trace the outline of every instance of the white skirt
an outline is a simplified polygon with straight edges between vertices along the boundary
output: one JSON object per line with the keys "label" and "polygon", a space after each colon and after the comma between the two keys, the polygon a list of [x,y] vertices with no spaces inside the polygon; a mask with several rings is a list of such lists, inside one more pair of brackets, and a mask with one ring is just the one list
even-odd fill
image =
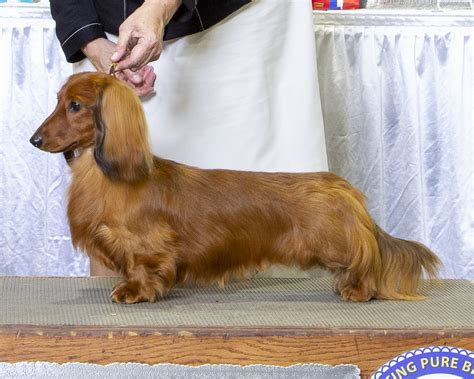
{"label": "white skirt", "polygon": [[[312,19],[311,2],[307,0],[255,0],[217,25],[204,32],[167,42],[159,60],[153,63],[157,77],[155,85],[156,93],[143,101],[153,150],[155,155],[202,168],[224,168],[241,170],[302,172],[327,170],[326,150],[318,84],[314,33]],[[83,61],[75,66],[76,71],[94,70],[89,61]]]}

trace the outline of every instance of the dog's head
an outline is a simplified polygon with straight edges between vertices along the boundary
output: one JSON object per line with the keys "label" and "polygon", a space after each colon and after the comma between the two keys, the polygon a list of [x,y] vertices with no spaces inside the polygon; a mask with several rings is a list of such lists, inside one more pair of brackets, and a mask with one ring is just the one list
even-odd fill
{"label": "dog's head", "polygon": [[149,146],[147,134],[147,126],[140,100],[126,84],[107,74],[89,72],[72,75],[59,92],[57,105],[53,113],[49,116],[32,136],[30,142],[36,147],[45,151],[54,153],[71,151],[77,149],[93,149],[96,162],[105,174],[112,179],[128,181],[135,181],[140,180],[149,175],[152,167],[152,157]]}

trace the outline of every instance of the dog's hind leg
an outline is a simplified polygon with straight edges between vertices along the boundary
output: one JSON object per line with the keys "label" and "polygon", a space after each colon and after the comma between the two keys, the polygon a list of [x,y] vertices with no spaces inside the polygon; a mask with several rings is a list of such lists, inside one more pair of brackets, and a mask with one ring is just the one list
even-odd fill
{"label": "dog's hind leg", "polygon": [[322,265],[335,273],[334,289],[341,295],[343,300],[360,302],[369,300],[377,295],[380,278],[382,262],[379,249],[375,235],[375,226],[364,205],[362,195],[355,190],[332,190],[331,193],[336,200],[326,210],[326,215],[320,223],[318,228],[319,236],[314,244],[324,241],[318,250],[324,252],[318,256]]}
{"label": "dog's hind leg", "polygon": [[334,284],[335,289],[341,296],[343,300],[359,302],[367,301],[376,296],[380,276],[381,264],[381,259],[377,243],[372,231],[371,225],[360,222],[354,222],[350,227],[346,225],[346,252],[348,260],[347,266],[338,268],[336,272]]}

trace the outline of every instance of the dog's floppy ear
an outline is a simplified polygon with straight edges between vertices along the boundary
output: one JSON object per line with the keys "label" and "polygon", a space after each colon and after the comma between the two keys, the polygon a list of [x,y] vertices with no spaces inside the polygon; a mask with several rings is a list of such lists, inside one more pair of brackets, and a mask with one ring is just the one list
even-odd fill
{"label": "dog's floppy ear", "polygon": [[137,182],[145,179],[150,175],[153,163],[153,159],[148,141],[148,134],[146,120],[140,100],[126,84],[114,80],[105,84],[99,92],[94,112],[94,118],[96,129],[96,141],[94,155],[97,163],[107,177],[116,180],[130,182]]}

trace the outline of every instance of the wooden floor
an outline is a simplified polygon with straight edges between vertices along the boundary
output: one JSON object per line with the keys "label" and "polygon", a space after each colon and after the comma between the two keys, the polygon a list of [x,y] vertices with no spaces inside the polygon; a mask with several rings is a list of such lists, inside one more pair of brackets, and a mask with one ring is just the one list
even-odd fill
{"label": "wooden floor", "polygon": [[[403,352],[424,346],[443,345],[474,350],[474,332],[471,313],[466,313],[472,306],[472,297],[466,296],[472,288],[472,282],[456,283],[456,290],[448,285],[430,294],[439,297],[444,293],[459,292],[465,285],[464,303],[456,309],[443,309],[442,302],[431,301],[414,303],[400,302],[377,302],[354,305],[341,302],[332,294],[326,295],[325,282],[321,285],[322,297],[315,296],[317,305],[295,292],[293,301],[278,297],[270,299],[269,294],[277,291],[280,296],[285,287],[290,293],[296,291],[292,286],[297,279],[286,281],[261,281],[232,285],[221,293],[218,289],[198,290],[190,289],[178,290],[176,297],[162,303],[125,306],[111,304],[107,298],[103,298],[101,289],[108,290],[111,283],[82,278],[42,279],[8,278],[0,281],[0,361],[7,362],[31,361],[66,362],[83,362],[105,364],[116,362],[171,363],[192,365],[211,364],[255,364],[288,365],[306,363],[337,364],[355,364],[361,369],[362,377],[369,377],[376,369]],[[402,315],[418,314],[409,307],[425,307],[429,304],[443,319],[452,314],[453,321],[440,319],[438,325],[436,315],[427,315],[427,327],[421,327],[414,316],[413,327],[398,327],[405,322],[397,319]],[[177,317],[183,311],[189,313],[186,324],[173,326],[165,314]],[[398,311],[393,320],[371,320],[371,314],[378,319],[387,305],[391,315]],[[263,310],[262,319],[269,320],[267,325],[259,325],[251,316]],[[331,314],[341,327],[333,326],[330,320],[319,320],[318,315],[326,317]],[[133,317],[127,325],[119,325],[124,321],[116,317],[125,317],[127,313]],[[344,313],[357,326],[351,327],[344,324]],[[309,282],[297,282],[303,292]],[[266,293],[255,300],[255,293],[261,290]],[[238,311],[242,320],[229,318]],[[237,302],[236,297],[258,303]],[[379,326],[363,327],[364,321],[369,325],[374,322]],[[314,318],[304,318],[309,309]],[[199,325],[207,316],[209,325]],[[203,315],[203,309],[217,314]],[[278,313],[287,314],[284,318],[278,319]],[[28,292],[31,298],[21,298]],[[452,301],[451,308],[460,301]],[[64,289],[57,291],[57,284]]]}

